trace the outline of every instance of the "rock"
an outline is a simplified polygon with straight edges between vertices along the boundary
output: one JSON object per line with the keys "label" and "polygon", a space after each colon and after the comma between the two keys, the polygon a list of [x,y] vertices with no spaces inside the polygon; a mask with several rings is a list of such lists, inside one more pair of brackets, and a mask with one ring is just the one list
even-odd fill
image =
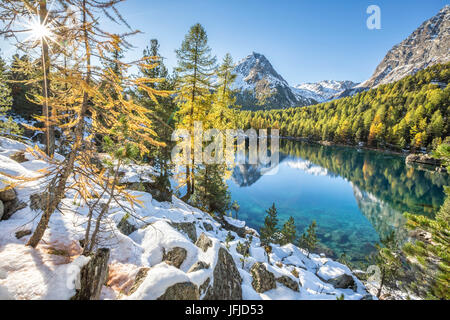
{"label": "rock", "polygon": [[198,240],[194,244],[205,252],[207,251],[209,247],[212,247],[212,240],[207,237],[204,233],[202,233]]}
{"label": "rock", "polygon": [[0,200],[0,222],[3,218],[3,217],[5,210],[3,202]]}
{"label": "rock", "polygon": [[150,269],[151,268],[141,268],[136,275],[135,280],[128,294],[129,295],[133,294],[138,289],[145,279]]}
{"label": "rock", "polygon": [[44,193],[38,193],[30,195],[30,208],[34,211],[42,211],[45,209],[46,205],[46,197]]}
{"label": "rock", "polygon": [[128,236],[129,235],[136,231],[137,229],[135,226],[128,222],[128,215],[125,215],[121,220],[117,226],[117,227],[121,233]]}
{"label": "rock", "polygon": [[357,287],[355,282],[352,276],[345,274],[341,275],[336,278],[328,280],[327,282],[334,286],[335,288],[340,289],[351,289],[355,291],[357,290]]}
{"label": "rock", "polygon": [[214,230],[213,226],[211,224],[204,222],[203,225],[204,229],[208,232],[210,232]]}
{"label": "rock", "polygon": [[194,222],[183,222],[181,223],[171,223],[171,226],[184,233],[188,236],[191,241],[195,243],[197,240],[197,234],[196,227]]}
{"label": "rock", "polygon": [[371,300],[369,301],[374,300],[374,297],[372,295],[368,294],[369,295],[365,295],[361,300]]}
{"label": "rock", "polygon": [[200,295],[203,295],[206,291],[208,288],[210,284],[210,278],[209,278],[199,287],[199,291]]}
{"label": "rock", "polygon": [[256,292],[263,293],[272,289],[276,289],[276,283],[274,274],[268,271],[263,263],[257,262],[252,267],[250,271],[253,279],[252,285]]}
{"label": "rock", "polygon": [[295,281],[290,278],[291,277],[286,276],[282,276],[282,277],[277,278],[276,281],[282,284],[290,289],[294,291],[299,292],[299,286],[298,282]]}
{"label": "rock", "polygon": [[156,300],[169,300],[173,301],[180,300],[199,300],[199,291],[196,285],[190,282],[186,282],[182,283],[178,283],[168,288],[164,294]]}
{"label": "rock", "polygon": [[26,159],[25,152],[26,151],[19,151],[10,156],[10,160],[11,159],[19,163],[23,163],[28,161],[28,159]]}
{"label": "rock", "polygon": [[187,250],[183,248],[177,247],[175,247],[170,251],[166,254],[165,252],[163,255],[163,261],[164,261],[168,264],[173,266],[177,268],[181,268],[180,267],[186,258],[187,256]]}
{"label": "rock", "polygon": [[232,257],[226,249],[220,247],[218,254],[218,260],[213,273],[213,284],[208,289],[203,300],[242,300],[242,286],[241,288],[242,279]]}
{"label": "rock", "polygon": [[189,269],[188,273],[190,273],[195,272],[200,270],[209,269],[210,267],[210,265],[202,261],[198,261]]}
{"label": "rock", "polygon": [[24,237],[32,234],[32,231],[30,230],[25,230],[21,231],[17,231],[15,234],[16,238],[19,239],[20,239]]}
{"label": "rock", "polygon": [[0,200],[4,202],[8,201],[12,201],[16,199],[17,196],[15,190],[12,188],[5,190],[0,192]]}
{"label": "rock", "polygon": [[81,269],[80,278],[80,288],[72,299],[73,300],[99,300],[102,288],[106,281],[108,277],[108,263],[110,255],[110,249],[99,249],[96,254],[92,256],[90,261]]}
{"label": "rock", "polygon": [[10,219],[12,215],[18,211],[23,209],[27,207],[27,204],[24,202],[20,201],[16,198],[15,200],[4,202],[4,213],[3,217],[4,218],[0,217],[0,220],[6,220]]}
{"label": "rock", "polygon": [[422,154],[411,154],[406,158],[406,162],[407,164],[412,163],[424,164],[427,165],[440,167],[441,165],[441,161],[432,157],[428,155]]}

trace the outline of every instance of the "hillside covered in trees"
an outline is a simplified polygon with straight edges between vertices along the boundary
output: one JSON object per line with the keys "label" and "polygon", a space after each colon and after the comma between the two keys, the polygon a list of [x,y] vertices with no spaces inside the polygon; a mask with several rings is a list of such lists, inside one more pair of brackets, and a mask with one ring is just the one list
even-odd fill
{"label": "hillside covered in trees", "polygon": [[450,111],[450,89],[448,85],[450,78],[450,63],[442,65],[437,65],[421,71],[413,76],[409,76],[395,83],[384,85],[357,95],[304,108],[252,112],[242,111],[241,120],[246,128],[278,128],[282,136],[301,138],[306,138],[316,141],[330,141],[344,144],[355,145],[361,142],[373,147],[393,149],[419,150],[423,148],[429,151],[434,149],[445,140],[449,133],[450,125],[448,118]]}

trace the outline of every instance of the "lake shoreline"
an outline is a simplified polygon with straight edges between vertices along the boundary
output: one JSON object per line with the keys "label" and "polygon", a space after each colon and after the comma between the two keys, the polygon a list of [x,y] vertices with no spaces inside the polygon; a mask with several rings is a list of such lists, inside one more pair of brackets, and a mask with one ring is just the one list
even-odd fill
{"label": "lake shoreline", "polygon": [[[329,141],[320,141],[312,140],[308,138],[303,138],[291,137],[280,137],[281,139],[293,141],[312,143],[330,147],[336,146],[337,147],[346,147],[358,150],[365,150],[374,151],[382,153],[400,156],[404,157],[406,162],[409,164],[420,165],[425,165],[430,168],[434,168],[436,172],[440,172],[447,171],[442,166],[440,162],[431,163],[431,162],[425,163],[419,160],[414,160],[415,158],[420,159],[420,156],[424,156],[431,157],[430,153],[417,153],[410,151],[405,150],[401,151],[394,150],[387,148],[381,149],[383,148],[370,147],[366,145],[356,145],[340,143],[337,143]],[[410,157],[415,156],[417,157]]]}

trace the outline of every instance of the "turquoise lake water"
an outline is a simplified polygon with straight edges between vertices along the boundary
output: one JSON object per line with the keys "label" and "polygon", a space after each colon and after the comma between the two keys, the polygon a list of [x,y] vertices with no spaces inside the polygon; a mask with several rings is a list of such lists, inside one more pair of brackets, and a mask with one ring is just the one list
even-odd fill
{"label": "turquoise lake water", "polygon": [[273,175],[261,175],[261,168],[254,165],[239,165],[234,170],[232,178],[228,182],[232,197],[240,204],[239,219],[247,221],[247,225],[258,230],[263,224],[266,210],[275,202],[281,226],[292,215],[295,219],[298,233],[301,234],[314,219],[318,224],[318,237],[327,255],[336,258],[345,253],[348,259],[354,262],[364,262],[367,255],[374,251],[374,244],[394,230],[399,239],[404,240],[408,239],[408,233],[404,226],[405,220],[402,213],[407,212],[425,215],[432,217],[444,201],[444,185],[450,185],[449,175],[406,165],[404,157],[380,152],[335,146],[330,147],[293,141],[282,141],[281,146],[280,162],[277,173]]}

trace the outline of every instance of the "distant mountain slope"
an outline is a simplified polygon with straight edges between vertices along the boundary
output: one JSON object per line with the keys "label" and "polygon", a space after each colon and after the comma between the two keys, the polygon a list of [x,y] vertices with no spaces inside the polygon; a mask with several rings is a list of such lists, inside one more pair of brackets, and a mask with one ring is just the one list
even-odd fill
{"label": "distant mountain slope", "polygon": [[306,83],[298,85],[294,87],[294,92],[299,95],[307,98],[315,100],[318,102],[324,102],[330,99],[334,96],[342,92],[350,89],[356,86],[358,84],[351,81],[341,81],[329,80],[325,80],[317,83]]}
{"label": "distant mountain slope", "polygon": [[371,78],[357,86],[360,88],[372,88],[382,84],[385,84],[397,81],[406,76],[414,74],[418,71],[439,63],[445,63],[450,61],[450,5],[446,5],[437,15],[426,21],[407,38],[399,44],[395,45],[387,54],[381,63],[379,64]]}
{"label": "distant mountain slope", "polygon": [[233,89],[237,91],[237,104],[242,106],[243,109],[250,110],[283,108],[312,105],[316,101],[294,93],[292,89],[284,78],[278,74],[269,61],[264,55],[254,52],[239,62],[236,66],[234,70],[237,76]]}

